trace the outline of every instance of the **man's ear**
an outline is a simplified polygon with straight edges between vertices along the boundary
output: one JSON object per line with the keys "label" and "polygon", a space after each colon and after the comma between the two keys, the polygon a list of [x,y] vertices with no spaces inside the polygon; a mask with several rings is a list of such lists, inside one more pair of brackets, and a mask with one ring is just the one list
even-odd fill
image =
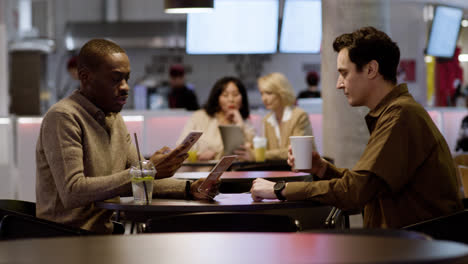
{"label": "man's ear", "polygon": [[371,60],[367,65],[367,72],[366,72],[369,79],[373,79],[376,78],[379,72],[379,63],[375,60]]}
{"label": "man's ear", "polygon": [[88,68],[84,67],[78,69],[78,76],[80,81],[86,83],[90,81],[92,77],[91,73]]}

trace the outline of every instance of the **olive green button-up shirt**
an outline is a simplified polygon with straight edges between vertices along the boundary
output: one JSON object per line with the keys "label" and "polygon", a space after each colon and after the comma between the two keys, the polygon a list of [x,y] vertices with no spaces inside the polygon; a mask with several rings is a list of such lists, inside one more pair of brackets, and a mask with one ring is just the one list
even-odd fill
{"label": "olive green button-up shirt", "polygon": [[447,143],[424,108],[413,99],[404,83],[393,89],[366,117],[366,121],[370,134],[370,139],[360,159],[352,170],[337,168],[330,163],[325,173],[326,180],[308,183],[289,183],[285,191],[287,200],[311,199],[346,209],[357,208],[364,208],[364,227],[397,228],[439,216],[451,213],[463,209],[459,199],[455,168]]}

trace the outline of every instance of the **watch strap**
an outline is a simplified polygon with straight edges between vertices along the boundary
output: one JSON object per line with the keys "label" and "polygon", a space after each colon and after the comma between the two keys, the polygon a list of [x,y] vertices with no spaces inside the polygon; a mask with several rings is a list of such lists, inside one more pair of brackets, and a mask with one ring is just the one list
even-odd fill
{"label": "watch strap", "polygon": [[193,198],[193,196],[191,192],[191,181],[187,180],[185,186],[185,199],[188,200],[192,200]]}
{"label": "watch strap", "polygon": [[274,189],[275,194],[278,199],[283,201],[287,198],[282,195],[282,192],[286,186],[286,183],[284,181],[280,181],[275,184]]}

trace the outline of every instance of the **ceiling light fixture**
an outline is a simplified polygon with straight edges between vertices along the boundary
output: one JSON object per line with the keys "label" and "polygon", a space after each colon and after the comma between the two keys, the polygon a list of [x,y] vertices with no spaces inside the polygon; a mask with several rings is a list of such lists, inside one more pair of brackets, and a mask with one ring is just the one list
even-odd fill
{"label": "ceiling light fixture", "polygon": [[462,28],[463,27],[468,27],[468,20],[465,19],[461,21]]}
{"label": "ceiling light fixture", "polygon": [[468,54],[460,54],[458,57],[459,62],[468,62]]}
{"label": "ceiling light fixture", "polygon": [[213,10],[214,4],[214,0],[165,0],[164,5],[165,3],[165,13],[197,13],[210,12]]}

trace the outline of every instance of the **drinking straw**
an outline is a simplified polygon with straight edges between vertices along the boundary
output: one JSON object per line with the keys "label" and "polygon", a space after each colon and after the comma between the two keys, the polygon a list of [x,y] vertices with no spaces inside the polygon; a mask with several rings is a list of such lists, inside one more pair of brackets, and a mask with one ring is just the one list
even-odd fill
{"label": "drinking straw", "polygon": [[[143,173],[143,170],[141,162],[139,146],[138,142],[137,135],[138,134],[134,133],[135,142],[137,150],[138,159],[141,172]],[[146,203],[149,204],[148,194],[146,184],[146,183],[143,179],[142,183],[143,181],[144,190],[146,199]]]}

